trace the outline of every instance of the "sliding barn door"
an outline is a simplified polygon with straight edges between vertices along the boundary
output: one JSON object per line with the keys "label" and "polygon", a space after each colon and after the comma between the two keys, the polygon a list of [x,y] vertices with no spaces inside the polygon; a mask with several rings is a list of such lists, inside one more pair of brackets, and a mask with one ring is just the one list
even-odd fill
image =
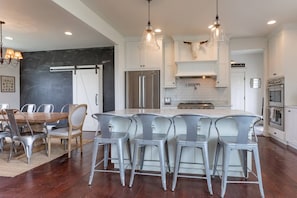
{"label": "sliding barn door", "polygon": [[102,99],[103,94],[102,85],[102,71],[103,67],[101,64],[97,70],[97,73],[95,69],[82,69],[73,71],[73,104],[87,104],[88,106],[87,114],[83,129],[85,131],[96,131],[98,124],[96,120],[91,117],[92,114],[97,113],[101,113],[103,110],[103,103]]}

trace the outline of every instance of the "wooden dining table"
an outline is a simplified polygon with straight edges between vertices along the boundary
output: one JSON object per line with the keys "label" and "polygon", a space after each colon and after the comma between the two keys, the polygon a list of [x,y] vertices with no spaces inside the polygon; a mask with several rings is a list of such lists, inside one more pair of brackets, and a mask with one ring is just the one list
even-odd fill
{"label": "wooden dining table", "polygon": [[17,122],[26,122],[26,118],[29,122],[30,123],[51,123],[56,122],[60,120],[67,119],[68,117],[68,113],[54,112],[50,113],[38,112],[29,113],[25,112],[16,112],[15,114],[15,118]]}
{"label": "wooden dining table", "polygon": [[[56,122],[60,120],[68,119],[68,113],[62,112],[54,112],[50,113],[38,112],[29,113],[25,112],[21,112],[17,111],[15,114],[15,118],[18,123],[26,122],[26,118],[30,124],[39,124],[52,123]],[[7,120],[7,116],[5,114],[0,116],[0,120]]]}

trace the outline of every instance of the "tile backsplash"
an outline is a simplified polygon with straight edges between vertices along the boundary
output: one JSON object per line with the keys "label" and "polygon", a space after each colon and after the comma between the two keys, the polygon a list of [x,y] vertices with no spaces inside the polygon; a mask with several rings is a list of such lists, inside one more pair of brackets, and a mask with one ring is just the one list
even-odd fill
{"label": "tile backsplash", "polygon": [[217,88],[215,87],[216,83],[216,79],[214,78],[204,78],[206,79],[198,78],[178,78],[177,77],[176,82],[177,87],[172,89],[165,89],[165,92],[164,97],[170,97],[171,99],[171,105],[174,106],[181,102],[191,102],[198,101],[211,102],[215,104],[217,106],[225,106],[229,104],[229,89],[227,88]]}

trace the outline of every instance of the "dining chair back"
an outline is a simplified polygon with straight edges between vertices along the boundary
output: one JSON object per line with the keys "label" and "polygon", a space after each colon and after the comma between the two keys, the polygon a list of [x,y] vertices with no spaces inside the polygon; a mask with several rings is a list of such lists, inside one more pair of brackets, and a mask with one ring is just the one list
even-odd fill
{"label": "dining chair back", "polygon": [[32,113],[36,111],[36,104],[26,104],[22,106],[20,111],[23,112],[25,112]]}
{"label": "dining chair back", "polygon": [[[152,114],[139,113],[133,116],[133,117],[136,122],[136,130],[134,140],[134,146],[133,161],[130,179],[129,187],[132,187],[134,180],[135,174],[157,176],[161,176],[161,180],[163,189],[165,190],[167,189],[166,182],[166,169],[165,162],[167,159],[167,166],[169,173],[170,171],[169,159],[168,148],[167,137],[171,127],[172,122],[169,118]],[[161,174],[156,174],[148,172],[146,173],[142,171],[136,171],[137,161],[139,149],[140,149],[140,156],[139,154],[140,160],[140,170],[143,170],[145,152],[146,146],[153,146],[158,148],[158,152],[159,160],[160,164]],[[137,135],[138,132],[141,132],[141,134]]]}
{"label": "dining chair back", "polygon": [[[211,175],[209,166],[208,147],[208,141],[212,120],[204,115],[190,114],[181,114],[173,117],[176,144],[175,161],[173,178],[172,187],[172,191],[174,191],[176,186],[178,176],[179,177],[204,179],[207,179],[208,189],[211,195],[213,194],[211,180]],[[194,161],[181,161],[182,152],[184,147],[191,148],[198,148],[201,152],[202,158],[202,162]],[[194,174],[190,176],[185,174],[180,173],[180,164],[204,164],[204,170],[202,175]],[[184,127],[181,127],[182,123]],[[191,160],[197,157],[193,157]]]}
{"label": "dining chair back", "polygon": [[[94,172],[109,172],[120,173],[120,177],[122,186],[125,186],[125,157],[124,159],[125,150],[122,145],[127,145],[128,163],[131,167],[131,156],[129,136],[129,130],[132,122],[131,118],[127,117],[116,116],[111,114],[103,113],[92,114],[92,117],[97,120],[100,127],[100,133],[97,134],[94,139],[93,150],[91,171],[89,181],[89,185],[91,185],[93,180]],[[109,150],[111,145],[115,145],[117,154],[117,158],[112,158],[118,161],[119,170],[112,169],[108,169],[108,162],[112,160]],[[104,146],[104,154],[103,158],[97,160],[98,146]],[[103,167],[99,167],[103,163]]]}
{"label": "dining chair back", "polygon": [[[216,150],[214,167],[213,171],[213,175],[215,175],[217,171],[218,161],[221,149],[223,148],[223,159],[221,187],[221,197],[224,197],[226,189],[228,183],[251,183],[258,184],[260,189],[261,197],[264,197],[264,193],[262,181],[259,152],[258,149],[257,137],[254,130],[254,127],[257,122],[261,121],[261,117],[252,115],[234,115],[232,116],[227,116],[219,118],[215,121],[215,127],[217,131],[218,135],[218,141]],[[228,171],[230,164],[230,157],[232,151],[238,151],[242,168],[243,175],[246,179],[241,181],[228,180]],[[251,169],[248,168],[248,152],[252,153],[254,157],[254,161],[256,169],[256,173]],[[256,177],[256,181],[248,180],[248,173],[250,172]]]}
{"label": "dining chair back", "polygon": [[53,138],[66,139],[68,143],[68,158],[72,157],[71,156],[71,140],[74,138],[79,137],[80,139],[80,149],[82,154],[82,134],[83,130],[82,130],[86,115],[87,111],[87,105],[85,104],[80,104],[71,109],[68,116],[68,120],[69,126],[67,127],[59,128],[48,131],[48,151],[50,157],[51,147],[51,138]]}
{"label": "dining chair back", "polygon": [[50,113],[54,111],[54,105],[52,104],[43,104],[39,105],[36,111],[39,112]]}
{"label": "dining chair back", "polygon": [[[31,159],[32,153],[32,149],[36,140],[40,139],[44,141],[42,143],[46,143],[46,133],[42,132],[33,131],[32,127],[31,127],[29,122],[25,115],[20,112],[20,111],[12,109],[5,109],[8,119],[8,124],[9,130],[11,134],[13,147],[15,147],[15,142],[20,142],[24,148],[27,159],[28,164],[29,164]],[[19,127],[15,118],[15,112],[18,112],[20,116],[23,116],[26,121],[26,124],[24,128],[24,132],[20,133]],[[11,146],[9,157],[10,160],[12,155],[13,150]],[[47,151],[47,145],[45,144],[45,148]]]}

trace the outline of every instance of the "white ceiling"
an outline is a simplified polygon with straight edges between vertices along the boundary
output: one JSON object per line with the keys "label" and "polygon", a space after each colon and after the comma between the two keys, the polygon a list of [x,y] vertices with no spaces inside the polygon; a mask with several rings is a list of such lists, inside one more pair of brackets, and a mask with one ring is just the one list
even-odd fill
{"label": "white ceiling", "polygon": [[[148,4],[146,0],[0,0],[0,20],[7,22],[3,27],[3,36],[12,36],[14,40],[10,41],[3,39],[3,44],[5,48],[10,47],[24,51],[36,51],[66,49],[97,47],[113,45],[113,31],[124,37],[141,36],[148,19]],[[288,24],[297,23],[297,0],[219,0],[219,16],[225,32],[232,38],[237,37],[267,36],[273,30],[283,25]],[[214,22],[216,11],[216,0],[152,0],[151,5],[151,22],[154,28],[162,28],[162,35],[197,35],[209,33],[207,26]],[[106,30],[106,27],[98,27],[102,23],[101,18],[111,25],[111,29]],[[271,19],[276,19],[277,23],[271,26],[266,25],[266,22]],[[73,32],[72,36],[68,37],[63,34],[64,30]],[[94,14],[99,15],[94,18]],[[67,11],[71,9],[71,13]]]}

